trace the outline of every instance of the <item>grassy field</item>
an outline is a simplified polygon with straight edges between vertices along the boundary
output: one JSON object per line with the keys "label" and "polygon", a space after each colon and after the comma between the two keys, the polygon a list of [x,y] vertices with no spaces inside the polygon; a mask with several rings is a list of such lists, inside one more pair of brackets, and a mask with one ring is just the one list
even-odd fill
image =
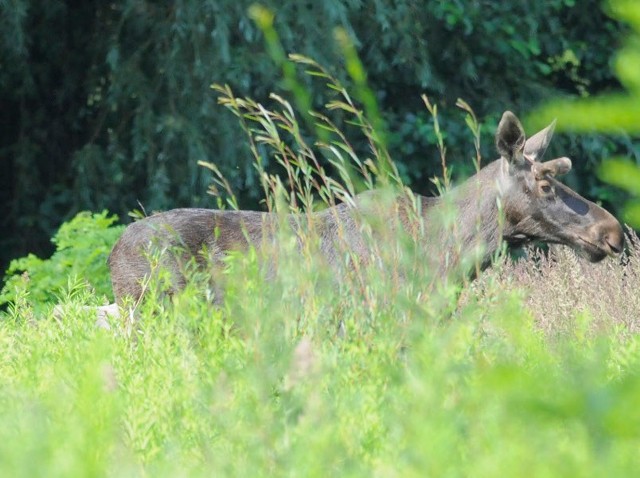
{"label": "grassy field", "polygon": [[[206,274],[193,269],[188,287],[168,300],[162,275],[149,287],[146,299],[133,316],[110,320],[109,331],[95,326],[95,312],[85,307],[109,300],[106,254],[122,229],[104,214],[84,214],[63,226],[55,239],[58,251],[46,262],[30,256],[17,263],[0,299],[7,306],[0,319],[0,476],[154,476],[475,476],[634,476],[640,466],[640,340],[638,336],[640,301],[640,254],[637,237],[629,237],[629,255],[590,265],[561,247],[546,256],[534,251],[516,263],[503,256],[474,282],[462,280],[443,285],[434,279],[424,254],[395,242],[389,262],[337,280],[314,259],[313,253],[287,251],[287,236],[275,277],[265,282],[255,253],[231,255],[225,271],[225,300],[221,307],[212,305]],[[274,97],[281,110],[271,112],[220,87],[223,102],[241,117],[261,169],[259,148],[271,147],[292,188],[264,172],[263,183],[271,207],[295,212],[346,198],[355,189],[398,180],[380,139],[347,96],[332,105],[350,115],[371,142],[370,159],[361,160],[327,118],[315,117],[331,138],[308,147],[288,103]],[[317,148],[323,149],[342,182],[330,181],[314,155]],[[361,184],[349,182],[358,169]],[[216,186],[224,190],[224,179],[218,178]]]}
{"label": "grassy field", "polygon": [[610,262],[598,265],[585,264],[563,249],[549,259],[502,263],[460,294],[419,296],[410,284],[389,295],[381,277],[365,290],[327,287],[298,268],[284,266],[276,282],[264,283],[250,259],[234,261],[234,282],[221,309],[204,301],[197,280],[171,302],[152,296],[141,309],[137,321],[111,320],[111,330],[96,329],[93,312],[82,307],[97,300],[88,286],[76,285],[61,299],[62,315],[35,315],[27,295],[10,308],[0,322],[0,475],[5,476],[492,476],[632,476],[638,468],[640,437],[640,343],[638,339],[638,253],[635,249],[625,268]]}

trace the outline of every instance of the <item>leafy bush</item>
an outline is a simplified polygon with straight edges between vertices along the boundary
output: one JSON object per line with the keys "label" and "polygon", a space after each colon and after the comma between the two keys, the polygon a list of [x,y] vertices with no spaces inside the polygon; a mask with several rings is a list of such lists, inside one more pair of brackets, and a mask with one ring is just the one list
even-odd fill
{"label": "leafy bush", "polygon": [[[75,284],[62,298],[58,320],[0,320],[0,474],[8,476],[466,476],[631,476],[638,470],[640,435],[640,347],[636,308],[640,251],[634,235],[630,237],[630,254],[622,268],[610,261],[591,269],[566,252],[514,264],[506,259],[460,293],[459,285],[433,286],[426,256],[407,246],[402,237],[394,237],[381,252],[384,262],[338,280],[317,261],[312,249],[295,252],[295,241],[283,229],[276,270],[266,279],[255,251],[226,258],[225,299],[220,307],[211,303],[207,272],[195,271],[184,289],[168,299],[152,284],[135,314],[110,319],[111,331],[97,329],[84,306],[94,295],[87,285]],[[240,117],[255,152],[265,148],[290,181],[264,171],[261,153],[254,156],[269,208],[280,213],[315,209],[349,197],[355,189],[400,182],[381,139],[345,89],[331,106],[340,109],[371,145],[367,158],[360,158],[338,129],[319,113],[312,116],[328,135],[314,147],[300,132],[299,122],[290,103],[275,95],[272,109],[247,98],[236,98],[227,87],[218,87],[223,103]],[[331,179],[314,160],[318,150],[326,153],[340,180]],[[30,315],[30,297],[20,297],[9,314],[17,318]],[[336,88],[339,84],[316,65],[300,57],[308,69]],[[236,200],[219,192],[221,204],[236,205]],[[229,185],[218,174],[216,188]],[[354,184],[354,169],[364,178]]]}
{"label": "leafy bush", "polygon": [[6,273],[6,281],[0,293],[0,305],[14,302],[23,294],[27,293],[31,303],[39,307],[56,302],[62,293],[70,287],[69,281],[81,280],[91,287],[96,298],[92,302],[100,301],[103,296],[112,297],[111,288],[106,261],[113,245],[125,226],[114,226],[118,216],[110,215],[104,210],[102,213],[81,212],[68,222],[62,224],[52,240],[57,250],[49,259],[42,259],[32,254],[12,261]]}
{"label": "leafy bush", "polygon": [[[197,166],[198,160],[215,161],[230,182],[242,207],[256,207],[263,194],[242,134],[207,89],[211,82],[232,84],[235,90],[264,102],[271,91],[280,91],[278,67],[262,46],[262,34],[246,13],[252,1],[212,0],[160,4],[149,0],[76,4],[69,1],[17,0],[0,8],[0,56],[6,59],[0,72],[1,115],[0,146],[5,161],[0,179],[0,204],[8,204],[0,226],[6,233],[0,236],[0,270],[13,258],[34,251],[40,256],[50,253],[50,238],[69,211],[109,209],[122,217],[140,201],[149,211],[207,204],[208,172]],[[343,58],[332,37],[333,28],[340,27],[352,35],[388,127],[390,150],[405,181],[420,192],[434,194],[428,179],[438,170],[438,155],[428,113],[421,109],[420,94],[427,93],[442,105],[441,114],[450,159],[456,174],[468,174],[469,137],[454,105],[457,98],[465,98],[484,122],[481,146],[485,155],[492,151],[492,137],[499,115],[507,108],[522,114],[542,100],[559,94],[590,95],[618,87],[608,63],[623,28],[600,10],[601,0],[547,0],[540,2],[473,2],[462,0],[327,1],[269,0],[262,2],[276,10],[275,24],[285,51],[301,53],[321,61],[334,74],[344,76]],[[592,174],[601,156],[628,149],[624,143],[593,134],[588,143],[574,137],[556,138],[557,149],[571,148],[586,166],[571,178],[581,193],[618,205]],[[306,80],[310,98],[316,106],[329,100],[319,86]]]}
{"label": "leafy bush", "polygon": [[[542,125],[547,119],[555,117],[559,119],[559,129],[583,132],[600,132],[618,136],[626,133],[638,139],[640,128],[640,4],[633,0],[611,0],[606,4],[613,17],[628,23],[631,27],[622,49],[615,56],[615,71],[620,81],[625,88],[624,92],[608,92],[588,98],[583,98],[578,101],[560,100],[551,101],[537,109],[531,116],[533,124]],[[603,162],[598,169],[601,178],[606,182],[614,185],[628,192],[631,197],[621,209],[625,219],[634,227],[640,227],[640,156],[636,145],[634,154],[629,154],[625,157],[610,158]]]}
{"label": "leafy bush", "polygon": [[[601,279],[614,290],[628,290],[623,274],[608,275],[614,264],[605,264],[589,276],[576,273],[576,257],[562,253],[552,261],[521,263],[486,273],[457,306],[443,306],[439,294],[413,295],[423,287],[412,283],[390,292],[388,276],[372,276],[365,290],[348,283],[338,289],[326,286],[307,264],[307,256],[283,263],[279,275],[266,283],[254,256],[233,257],[228,271],[230,290],[221,309],[202,299],[202,289],[192,282],[169,303],[153,295],[138,311],[137,322],[112,321],[109,333],[95,328],[90,313],[83,308],[92,293],[83,287],[63,300],[61,320],[45,320],[31,326],[19,321],[0,321],[1,386],[0,391],[0,473],[7,476],[125,475],[130,476],[322,476],[423,475],[524,476],[630,476],[639,466],[640,414],[636,405],[640,396],[638,314],[626,315],[637,299],[627,293],[615,297],[622,308],[609,308]],[[639,284],[640,266],[634,259],[622,270]],[[604,323],[598,320],[603,307],[613,313]],[[588,295],[591,301],[578,308],[573,300]]]}

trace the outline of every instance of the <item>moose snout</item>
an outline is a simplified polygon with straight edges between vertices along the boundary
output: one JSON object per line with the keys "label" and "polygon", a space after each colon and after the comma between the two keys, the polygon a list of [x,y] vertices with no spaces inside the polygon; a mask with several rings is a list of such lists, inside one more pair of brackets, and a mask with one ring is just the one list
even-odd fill
{"label": "moose snout", "polygon": [[619,222],[612,216],[606,219],[608,220],[602,221],[594,226],[591,232],[595,243],[610,255],[619,254],[623,251],[625,239],[624,236],[624,232]]}
{"label": "moose snout", "polygon": [[607,232],[604,237],[604,241],[608,246],[612,252],[616,254],[620,254],[623,250],[624,244],[624,234],[622,229],[618,224],[618,227],[614,230]]}

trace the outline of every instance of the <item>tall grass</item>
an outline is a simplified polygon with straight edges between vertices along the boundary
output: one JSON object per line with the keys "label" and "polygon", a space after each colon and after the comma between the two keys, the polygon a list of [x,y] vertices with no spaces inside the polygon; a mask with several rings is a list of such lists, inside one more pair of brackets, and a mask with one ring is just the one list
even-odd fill
{"label": "tall grass", "polygon": [[[325,130],[324,140],[313,143],[311,131],[302,129],[292,106],[276,95],[271,108],[234,95],[228,87],[216,87],[222,102],[237,114],[248,136],[261,176],[268,208],[283,217],[293,212],[310,246],[300,250],[292,232],[282,226],[278,248],[269,259],[276,266],[266,274],[260,251],[229,255],[220,278],[224,283],[224,302],[214,306],[208,272],[185,266],[191,278],[186,288],[169,299],[163,292],[162,276],[149,286],[147,298],[138,307],[135,318],[111,319],[111,330],[96,329],[92,312],[82,306],[94,302],[92,289],[75,281],[62,296],[58,314],[34,307],[27,292],[18,295],[0,323],[0,476],[631,476],[639,467],[640,342],[636,334],[638,255],[636,239],[623,266],[612,261],[596,266],[586,264],[564,250],[513,264],[505,257],[473,283],[437,283],[428,258],[409,236],[388,233],[373,248],[371,265],[339,277],[317,260],[311,211],[352,199],[355,192],[381,185],[396,193],[404,188],[391,163],[379,136],[344,88],[312,60],[293,58],[326,83],[337,93],[325,112],[314,113],[316,127]],[[368,153],[356,152],[330,118],[333,111],[349,116],[371,145]],[[282,176],[269,175],[263,168],[265,150],[280,164]],[[236,205],[221,176],[215,184],[223,206]],[[370,226],[378,239],[390,221],[390,214]],[[335,175],[330,177],[325,169],[327,161]]]}

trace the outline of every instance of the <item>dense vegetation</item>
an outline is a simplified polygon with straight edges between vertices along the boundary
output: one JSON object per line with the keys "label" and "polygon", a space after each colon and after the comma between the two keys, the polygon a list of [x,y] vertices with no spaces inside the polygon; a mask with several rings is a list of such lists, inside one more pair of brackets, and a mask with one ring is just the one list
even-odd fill
{"label": "dense vegetation", "polygon": [[[153,297],[139,312],[139,322],[114,321],[109,332],[95,327],[93,313],[81,307],[94,301],[92,292],[78,285],[61,297],[63,314],[37,321],[24,300],[0,323],[1,380],[0,390],[0,473],[14,477],[49,476],[443,476],[633,476],[638,468],[640,367],[636,294],[627,293],[639,288],[638,249],[624,272],[609,263],[576,269],[577,257],[563,254],[535,269],[530,262],[488,273],[454,306],[445,296],[414,296],[408,288],[389,294],[387,277],[374,275],[366,292],[349,286],[336,291],[325,287],[296,262],[284,268],[277,281],[266,284],[254,272],[255,262],[236,260],[225,308],[211,307],[194,285],[169,304]],[[528,301],[514,283],[534,294]]]}
{"label": "dense vegetation", "polygon": [[[624,132],[637,138],[640,133],[640,62],[640,7],[635,0],[616,0],[607,5],[613,15],[631,25],[632,29],[624,38],[623,47],[615,55],[613,59],[616,74],[624,87],[623,91],[609,92],[584,98],[577,101],[569,99],[549,101],[531,114],[533,124],[541,125],[551,118],[557,118],[561,125],[560,129],[580,132],[597,131],[618,134]],[[620,216],[633,227],[640,227],[640,168],[637,154],[629,156],[622,155],[612,158],[605,158],[598,167],[598,173],[605,182],[612,184],[630,193],[631,197],[620,211]]]}
{"label": "dense vegetation", "polygon": [[[380,248],[380,262],[337,280],[307,251],[297,252],[284,230],[276,275],[265,282],[256,253],[232,254],[226,262],[224,304],[213,306],[207,273],[186,265],[190,280],[184,291],[168,299],[163,274],[149,284],[147,299],[130,315],[107,319],[108,329],[97,327],[94,308],[111,298],[104,258],[122,229],[110,213],[84,213],[63,224],[52,237],[56,252],[47,260],[31,255],[12,262],[12,274],[0,293],[5,310],[0,313],[0,475],[6,476],[548,476],[634,476],[640,464],[640,375],[640,322],[640,239],[630,231],[627,251],[622,258],[589,265],[567,249],[529,250],[520,262],[500,254],[494,267],[475,280],[443,283],[435,278],[426,257],[398,236]],[[341,35],[341,53],[347,60],[345,79],[335,79],[311,60],[295,56],[295,62],[314,72],[314,81],[294,80],[285,66],[283,86],[296,92],[292,104],[319,103],[324,93],[307,86],[330,84],[332,102],[312,121],[280,95],[261,99],[268,109],[222,85],[216,87],[225,117],[242,120],[217,127],[242,130],[253,194],[266,198],[266,207],[280,211],[320,208],[358,189],[419,179],[419,168],[388,161],[399,144],[393,116],[372,102],[384,90],[368,90],[349,42]],[[451,144],[445,159],[466,141],[465,158],[473,158],[474,144],[491,122],[480,128],[463,102],[457,110],[464,128],[444,118],[426,101],[428,120],[413,112],[430,145]],[[219,204],[228,207],[250,200],[229,163],[215,161],[199,169],[211,173]],[[468,35],[494,21],[465,23],[475,4],[451,1],[432,5],[443,24]],[[601,171],[605,178],[639,195],[634,165],[617,160]],[[139,1],[110,6],[112,15],[155,12],[158,26],[168,12]],[[618,13],[640,33],[640,8],[631,0],[617,0]],[[638,71],[633,53],[640,44],[631,36],[618,67],[623,72]],[[93,149],[106,159],[128,127],[111,131],[113,143],[101,143],[99,132]],[[20,44],[20,23],[29,16],[20,8],[3,18]],[[330,19],[346,23],[358,2],[326,5],[343,14]],[[628,116],[638,113],[632,101],[639,92],[625,76]],[[593,136],[585,151],[615,150],[603,137]],[[567,12],[573,2],[552,1],[534,9]],[[273,33],[266,11],[252,11],[268,38]],[[597,97],[598,114],[615,111],[615,102]],[[167,181],[163,194],[175,198],[187,191]],[[153,153],[175,146],[186,137],[175,135]],[[136,31],[155,49],[154,29]],[[561,106],[563,114],[591,105],[587,102]],[[512,36],[521,35],[529,17],[521,16]],[[110,160],[93,166],[120,168],[125,162]],[[269,47],[278,59],[277,38],[269,38]],[[104,125],[118,116],[117,110],[105,113]],[[108,17],[108,8],[96,2],[95,11]],[[156,106],[169,99],[161,87]],[[441,173],[440,154],[430,173]],[[60,14],[61,3],[51,2],[51,11]],[[188,151],[192,161],[210,158]],[[178,2],[170,15],[186,11]],[[90,179],[101,170],[83,170]],[[372,127],[387,124],[390,134]],[[91,164],[89,155],[74,165]],[[120,32],[134,27],[121,21]],[[527,89],[526,71],[519,92]],[[307,9],[290,7],[303,17]],[[436,185],[447,187],[446,174]],[[160,129],[149,135],[165,139]],[[228,15],[241,7],[229,4]],[[165,168],[167,178],[179,173]],[[342,90],[340,80],[353,85]],[[134,149],[144,143],[125,143]]]}
{"label": "dense vegetation", "polygon": [[[279,66],[265,49],[262,34],[246,13],[250,2],[224,0],[157,2],[138,0],[84,2],[19,0],[0,3],[0,96],[2,103],[0,202],[5,206],[0,221],[0,269],[5,270],[9,259],[31,252],[46,256],[52,249],[48,239],[62,222],[82,210],[109,210],[123,218],[140,203],[147,211],[182,206],[213,205],[205,192],[211,176],[196,161],[214,161],[228,178],[242,206],[258,207],[262,194],[242,132],[208,86],[213,82],[230,84],[237,93],[263,101],[272,90],[287,96]],[[419,94],[426,92],[441,108],[441,121],[454,174],[469,172],[472,147],[462,117],[453,105],[458,97],[467,100],[483,122],[481,149],[487,158],[493,155],[491,135],[501,112],[510,108],[522,116],[541,100],[558,95],[586,96],[619,87],[609,66],[610,56],[620,38],[621,24],[602,13],[599,0],[550,0],[543,2],[471,2],[467,0],[370,2],[356,0],[312,2],[289,1],[263,2],[277,11],[275,25],[286,51],[309,55],[340,76],[344,70],[342,52],[333,39],[333,27],[340,26],[353,38],[389,131],[389,149],[406,181],[420,192],[434,193],[427,180],[439,171],[435,136]],[[579,158],[579,169],[568,181],[582,193],[615,207],[620,201],[592,174],[601,157],[617,150],[638,154],[630,143],[601,136],[566,136],[555,141],[556,147]],[[315,107],[329,99],[316,82],[307,81]]]}
{"label": "dense vegetation", "polygon": [[[88,265],[87,251],[103,251],[105,237],[113,239],[111,219],[103,215],[80,215],[56,234],[58,250],[48,261],[30,261],[30,275],[10,281],[10,306],[0,321],[1,368],[0,471],[8,476],[265,476],[422,476],[426,475],[627,476],[637,471],[640,416],[636,404],[640,393],[637,295],[627,293],[640,288],[638,237],[628,237],[631,247],[622,264],[611,260],[597,265],[585,263],[564,248],[514,263],[502,255],[495,268],[471,284],[438,284],[422,254],[414,255],[401,236],[381,249],[400,253],[382,256],[383,263],[337,281],[309,252],[293,253],[284,231],[276,276],[266,283],[255,254],[233,255],[227,260],[225,298],[222,308],[208,300],[208,275],[193,269],[187,289],[168,300],[161,275],[149,285],[147,298],[133,314],[108,320],[109,330],[95,327],[95,311],[84,306],[102,302],[93,285],[106,272],[73,270],[86,279],[45,284],[59,289],[54,302],[30,279],[42,271],[58,270],[61,280],[73,264]],[[289,147],[277,138],[297,130],[285,102],[280,110],[255,117],[254,140],[267,147],[279,148],[279,160],[291,166],[298,188],[288,193],[273,176],[263,176],[272,208],[296,209],[292,197],[303,202],[309,178],[318,176],[302,143]],[[338,182],[319,187],[328,198],[348,192],[348,173]],[[374,160],[361,166],[372,175],[385,150],[374,147]],[[63,239],[75,231],[85,232],[71,249]],[[348,158],[353,157],[348,145],[337,141],[331,143]],[[377,146],[375,136],[365,122],[362,132]]]}
{"label": "dense vegetation", "polygon": [[[29,276],[15,276],[5,294],[12,302],[0,321],[0,352],[2,356],[0,471],[9,476],[212,476],[283,475],[422,476],[426,475],[628,476],[637,470],[640,415],[635,406],[640,393],[637,295],[627,293],[640,287],[638,238],[632,235],[624,263],[587,264],[565,249],[513,263],[503,255],[493,269],[471,284],[438,284],[423,255],[414,255],[400,236],[382,249],[400,254],[384,256],[382,264],[337,281],[308,253],[292,253],[285,234],[276,277],[266,283],[255,254],[233,255],[227,259],[225,301],[221,308],[208,301],[207,275],[193,269],[187,288],[170,300],[163,294],[162,276],[148,286],[148,297],[131,316],[108,320],[109,330],[95,327],[95,311],[84,306],[103,301],[96,290],[107,271],[91,270],[90,250],[100,255],[117,233],[106,214],[82,215],[62,227],[56,237],[57,252],[47,261],[27,261]],[[275,110],[261,117],[255,115],[254,141],[279,150],[282,163],[304,165],[309,150],[300,142],[291,147],[279,140],[293,118]],[[289,170],[298,173],[295,192],[286,192],[273,176],[263,176],[272,208],[296,209],[291,197],[303,202],[308,180],[319,172],[310,164]],[[320,190],[329,196],[345,194],[350,187],[348,175]],[[372,175],[385,150],[374,148],[377,152],[363,170]],[[330,143],[350,159],[349,145],[335,141]],[[379,146],[365,122],[362,132]],[[41,286],[58,289],[54,300]],[[53,280],[44,281],[48,271],[58,271]],[[71,273],[82,277],[64,284]],[[67,237],[82,237],[70,245]]]}

